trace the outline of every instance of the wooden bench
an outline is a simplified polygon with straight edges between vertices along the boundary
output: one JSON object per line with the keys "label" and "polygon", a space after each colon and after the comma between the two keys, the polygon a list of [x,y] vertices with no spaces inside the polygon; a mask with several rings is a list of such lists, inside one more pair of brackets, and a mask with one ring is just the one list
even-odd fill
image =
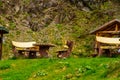
{"label": "wooden bench", "polygon": [[72,51],[73,45],[73,41],[68,40],[65,46],[64,47],[66,48],[58,51],[57,52],[57,57],[60,58],[65,58],[69,57]]}
{"label": "wooden bench", "polygon": [[36,43],[37,42],[20,42],[12,41],[13,51],[13,52],[16,57],[18,52],[19,55],[24,55],[25,57],[26,53],[29,57],[30,58],[35,58],[36,56],[36,52],[38,52],[40,50],[35,46],[32,45]]}

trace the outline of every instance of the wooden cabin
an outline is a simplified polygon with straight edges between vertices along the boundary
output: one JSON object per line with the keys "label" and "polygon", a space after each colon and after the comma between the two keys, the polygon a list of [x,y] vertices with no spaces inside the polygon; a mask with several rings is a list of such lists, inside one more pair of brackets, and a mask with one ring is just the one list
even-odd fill
{"label": "wooden cabin", "polygon": [[103,53],[107,55],[108,56],[112,56],[112,53],[109,51],[114,50],[116,50],[114,49],[120,50],[120,20],[116,19],[115,19],[111,21],[106,23],[98,28],[90,32],[90,34],[96,35],[95,46],[95,51],[98,56],[101,56]]}

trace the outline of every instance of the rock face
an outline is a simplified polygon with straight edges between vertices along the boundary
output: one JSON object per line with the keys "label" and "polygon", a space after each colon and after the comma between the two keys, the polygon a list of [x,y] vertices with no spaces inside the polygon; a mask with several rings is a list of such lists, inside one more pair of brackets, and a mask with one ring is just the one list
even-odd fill
{"label": "rock face", "polygon": [[11,20],[15,22],[15,23],[19,22],[14,20],[20,19],[18,20],[20,21],[19,23],[30,28],[34,31],[38,31],[42,28],[48,26],[49,26],[50,23],[53,22],[57,24],[65,22],[69,22],[71,20],[75,17],[74,11],[72,10],[70,5],[68,5],[70,4],[65,2],[67,1],[57,0],[1,0],[0,3],[0,13],[3,14],[7,15],[6,18],[6,19],[10,21]]}
{"label": "rock face", "polygon": [[[30,28],[34,31],[38,31],[43,28],[47,26],[53,22],[56,24],[64,23],[68,23],[73,19],[75,18],[75,14],[74,12],[76,7],[77,8],[80,10],[86,11],[88,12],[92,10],[92,8],[88,5],[91,4],[90,0],[1,0],[0,3],[0,13],[4,15],[6,15],[6,19],[10,21],[12,21],[17,24],[21,24]],[[93,0],[96,1],[101,1],[99,0]],[[73,6],[75,7],[74,9]],[[18,22],[19,21],[21,22]]]}

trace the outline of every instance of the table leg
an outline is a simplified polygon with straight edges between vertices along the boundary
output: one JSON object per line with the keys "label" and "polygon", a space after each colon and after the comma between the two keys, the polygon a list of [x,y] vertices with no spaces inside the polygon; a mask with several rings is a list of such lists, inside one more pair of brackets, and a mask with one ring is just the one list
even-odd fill
{"label": "table leg", "polygon": [[36,55],[36,51],[30,51],[29,54],[29,58],[36,58],[37,56]]}
{"label": "table leg", "polygon": [[48,57],[48,53],[49,47],[41,47],[39,48],[39,52],[41,56],[42,57]]}

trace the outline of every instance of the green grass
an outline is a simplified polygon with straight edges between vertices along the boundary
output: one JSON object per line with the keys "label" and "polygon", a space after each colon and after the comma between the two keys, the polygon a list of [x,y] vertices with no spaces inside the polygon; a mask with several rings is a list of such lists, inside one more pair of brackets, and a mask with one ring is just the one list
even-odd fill
{"label": "green grass", "polygon": [[70,58],[66,59],[33,59],[15,60],[8,60],[0,61],[0,80],[2,79],[3,80],[68,80],[66,79],[71,80],[116,80],[120,79],[120,72],[119,74],[120,68],[120,59],[118,58]]}

